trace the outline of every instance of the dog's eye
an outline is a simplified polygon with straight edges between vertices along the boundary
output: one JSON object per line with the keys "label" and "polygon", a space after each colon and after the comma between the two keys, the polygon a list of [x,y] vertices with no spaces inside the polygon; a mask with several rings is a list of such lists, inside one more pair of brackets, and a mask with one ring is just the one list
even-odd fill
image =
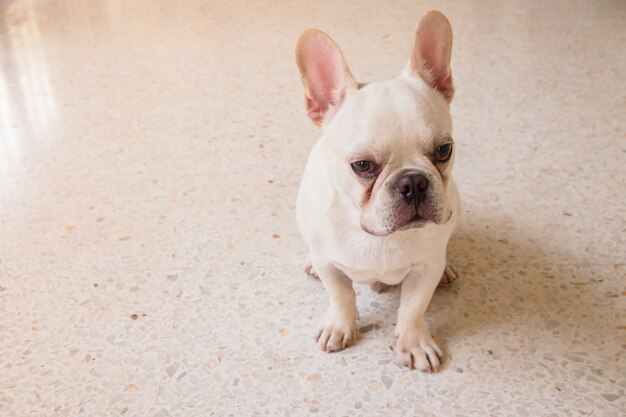
{"label": "dog's eye", "polygon": [[453,145],[452,143],[447,143],[449,144],[442,145],[437,148],[435,158],[437,162],[446,162],[450,157],[452,153]]}
{"label": "dog's eye", "polygon": [[362,161],[357,161],[353,163],[352,164],[353,169],[359,172],[364,172],[368,171],[371,167],[371,163],[372,162],[360,160]]}
{"label": "dog's eye", "polygon": [[369,177],[374,175],[376,168],[375,164],[370,161],[361,160],[351,163],[352,169],[359,175],[365,177]]}

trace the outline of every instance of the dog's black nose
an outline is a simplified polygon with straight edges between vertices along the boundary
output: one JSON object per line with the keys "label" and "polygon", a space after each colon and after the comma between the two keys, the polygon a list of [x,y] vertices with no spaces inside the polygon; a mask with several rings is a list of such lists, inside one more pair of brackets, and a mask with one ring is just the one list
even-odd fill
{"label": "dog's black nose", "polygon": [[425,176],[416,173],[413,173],[402,176],[397,182],[395,188],[397,192],[401,194],[404,199],[407,203],[414,203],[416,204],[424,200],[429,186],[429,181]]}

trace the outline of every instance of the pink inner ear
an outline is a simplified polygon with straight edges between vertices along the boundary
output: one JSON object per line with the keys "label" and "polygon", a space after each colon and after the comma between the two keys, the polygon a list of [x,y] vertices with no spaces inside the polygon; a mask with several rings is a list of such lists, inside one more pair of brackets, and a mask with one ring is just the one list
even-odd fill
{"label": "pink inner ear", "polygon": [[442,87],[446,86],[450,77],[449,64],[446,59],[445,52],[446,44],[442,40],[442,34],[436,28],[434,30],[423,33],[419,40],[420,48],[420,54],[426,67],[431,73],[433,75],[436,88],[440,90],[445,90]]}
{"label": "pink inner ear", "polygon": [[443,15],[437,14],[428,14],[423,19],[417,32],[412,59],[413,70],[417,72],[434,88],[442,92],[447,99],[451,99],[453,92],[453,86],[450,68],[450,58],[452,35],[449,24]]}
{"label": "pink inner ear", "polygon": [[307,74],[307,81],[309,89],[309,96],[307,99],[307,109],[310,115],[317,114],[321,117],[326,113],[331,105],[336,105],[335,97],[333,97],[334,90],[338,87],[338,73],[341,69],[337,67],[337,63],[332,51],[322,48],[315,48],[306,56]]}
{"label": "pink inner ear", "polygon": [[339,106],[345,95],[347,80],[350,75],[342,55],[335,44],[322,33],[316,32],[307,36],[299,52],[299,65],[301,70],[306,91],[306,105],[309,116],[315,123],[320,124],[331,116],[328,110]]}

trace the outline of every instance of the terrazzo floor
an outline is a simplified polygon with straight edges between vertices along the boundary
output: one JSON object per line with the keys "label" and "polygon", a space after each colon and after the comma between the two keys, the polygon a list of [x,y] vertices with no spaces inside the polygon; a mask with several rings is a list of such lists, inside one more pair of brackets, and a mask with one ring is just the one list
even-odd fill
{"label": "terrazzo floor", "polygon": [[[622,416],[626,414],[626,9],[625,1],[369,1],[353,2],[90,0],[0,0],[0,416],[303,416]],[[320,352],[312,337],[328,300],[322,285],[303,273],[307,251],[295,225],[294,202],[306,158],[319,133],[306,116],[294,55],[295,41],[304,29],[317,26],[337,39],[358,81],[381,80],[398,74],[406,60],[412,30],[424,10],[439,8],[449,17],[455,34],[452,64],[457,90],[452,106],[458,148],[455,174],[464,202],[464,227],[452,238],[450,260],[462,274],[457,283],[437,291],[427,313],[433,334],[448,354],[442,371],[431,375],[408,370],[395,363],[393,327],[399,299],[398,289],[379,295],[359,286],[360,336],[357,345],[333,355]]]}

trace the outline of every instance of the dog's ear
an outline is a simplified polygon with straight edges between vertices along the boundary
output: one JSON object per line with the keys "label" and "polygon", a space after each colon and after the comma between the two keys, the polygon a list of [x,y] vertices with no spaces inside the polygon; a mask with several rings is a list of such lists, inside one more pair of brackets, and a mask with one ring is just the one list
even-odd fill
{"label": "dog's ear", "polygon": [[441,92],[448,102],[452,100],[454,89],[450,65],[452,45],[452,30],[449,21],[440,11],[432,10],[424,15],[419,22],[416,31],[408,65],[405,71],[410,75],[418,75],[431,87]]}
{"label": "dog's ear", "polygon": [[337,44],[327,34],[315,29],[309,29],[300,36],[296,49],[296,59],[305,93],[306,105],[308,115],[318,127],[328,122],[338,109],[343,101],[348,90],[356,88],[357,84],[354,79]]}

